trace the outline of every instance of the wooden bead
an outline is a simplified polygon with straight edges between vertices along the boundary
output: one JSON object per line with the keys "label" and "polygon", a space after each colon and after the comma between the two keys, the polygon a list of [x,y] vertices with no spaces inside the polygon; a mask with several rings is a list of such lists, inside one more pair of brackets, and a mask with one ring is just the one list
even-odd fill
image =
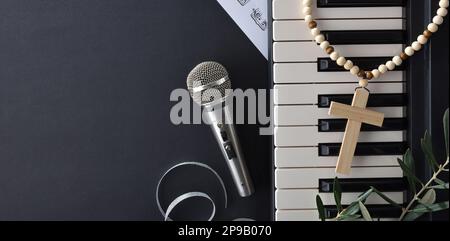
{"label": "wooden bead", "polygon": [[438,15],[433,18],[433,23],[438,24],[436,25],[440,25],[442,24],[444,20],[443,17],[442,17]]}
{"label": "wooden bead", "polygon": [[306,15],[311,15],[312,11],[312,8],[310,7],[304,7],[303,10],[303,14]]}
{"label": "wooden bead", "polygon": [[310,22],[309,21],[308,26],[311,30],[312,29],[317,27],[317,24],[314,20]]}
{"label": "wooden bead", "polygon": [[318,27],[318,23],[313,18],[312,13],[314,6],[316,0],[300,0],[303,4],[302,11],[304,15],[304,19],[308,26],[315,42],[329,55],[332,60],[336,62],[338,66],[341,66],[352,73],[352,74],[357,76],[361,79],[359,83],[361,87],[366,87],[369,80],[379,77],[390,70],[394,70],[410,57],[414,55],[416,51],[420,51],[429,40],[433,34],[439,30],[439,26],[444,23],[444,18],[448,13],[447,7],[448,8],[450,0],[439,0],[439,6],[440,6],[432,20],[422,34],[417,37],[416,41],[412,42],[411,45],[406,47],[400,55],[395,56],[384,64],[381,64],[378,68],[371,71],[365,71],[361,69],[352,62],[339,54],[326,39]]}
{"label": "wooden bead", "polygon": [[444,17],[447,16],[448,12],[449,11],[445,8],[439,8],[437,11],[437,15],[442,16],[440,17]]}
{"label": "wooden bead", "polygon": [[327,47],[325,51],[326,51],[326,53],[330,55],[334,52],[334,48],[332,46],[328,46],[330,47]]}
{"label": "wooden bead", "polygon": [[335,51],[335,53],[334,51],[331,55],[330,53],[330,58],[334,61],[336,61],[340,56],[340,54],[339,53]]}
{"label": "wooden bead", "polygon": [[344,66],[347,61],[345,57],[339,57],[336,62],[339,66]]}
{"label": "wooden bead", "polygon": [[347,60],[347,61],[344,66],[345,69],[347,70],[351,70],[352,69],[354,65],[352,61],[351,60]]}
{"label": "wooden bead", "polygon": [[396,65],[393,61],[387,61],[386,64],[385,64],[389,71],[390,70],[391,71],[395,69]]}
{"label": "wooden bead", "polygon": [[413,42],[411,46],[412,46],[412,48],[416,51],[420,51],[422,49],[422,45],[418,42],[417,41]]}
{"label": "wooden bead", "polygon": [[324,50],[326,50],[330,45],[331,44],[327,41],[323,41],[320,45],[320,47]]}
{"label": "wooden bead", "polygon": [[305,19],[304,19],[306,23],[308,23],[312,21],[313,21],[313,19],[312,15],[305,15]]}
{"label": "wooden bead", "polygon": [[377,79],[378,78],[382,75],[381,74],[379,70],[377,69],[372,70],[371,72],[373,76],[373,78]]}
{"label": "wooden bead", "polygon": [[404,52],[409,56],[413,56],[415,52],[413,48],[410,46],[404,49],[406,50]]}
{"label": "wooden bead", "polygon": [[400,55],[400,58],[404,61],[406,61],[409,57],[406,53],[402,52]]}
{"label": "wooden bead", "polygon": [[303,6],[308,6],[308,7],[312,6],[312,0],[303,0]]}
{"label": "wooden bead", "polygon": [[433,23],[430,23],[427,28],[430,32],[434,33],[438,31],[439,28],[437,24]]}
{"label": "wooden bead", "polygon": [[358,74],[360,70],[358,66],[353,66],[350,71],[352,73],[350,74],[357,75]]}
{"label": "wooden bead", "polygon": [[369,81],[366,79],[363,79],[359,80],[359,86],[363,88],[366,88],[368,85]]}
{"label": "wooden bead", "polygon": [[365,78],[366,76],[365,71],[364,70],[360,70],[357,75],[359,78]]}
{"label": "wooden bead", "polygon": [[424,36],[429,39],[432,35],[432,32],[428,31],[430,30],[425,30],[423,33]]}
{"label": "wooden bead", "polygon": [[317,28],[313,28],[312,30],[311,28],[311,33],[314,37],[320,34],[320,30]]}
{"label": "wooden bead", "polygon": [[316,36],[315,39],[316,43],[320,44],[325,41],[325,36],[322,34],[320,34]]}
{"label": "wooden bead", "polygon": [[393,57],[392,61],[397,65],[395,66],[399,66],[402,65],[403,61],[400,56],[395,56],[396,57]]}
{"label": "wooden bead", "polygon": [[428,42],[428,38],[423,35],[420,35],[417,39],[417,40],[420,44],[424,45]]}
{"label": "wooden bead", "polygon": [[381,74],[383,74],[387,72],[388,70],[387,66],[385,65],[380,65],[378,69]]}

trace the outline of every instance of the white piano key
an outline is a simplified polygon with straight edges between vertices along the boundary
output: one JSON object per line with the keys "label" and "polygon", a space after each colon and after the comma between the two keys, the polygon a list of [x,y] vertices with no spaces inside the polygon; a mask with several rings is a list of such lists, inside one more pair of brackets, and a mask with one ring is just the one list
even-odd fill
{"label": "white piano key", "polygon": [[[400,18],[404,17],[403,11],[403,7],[373,7],[367,8],[363,7],[347,8],[316,8],[317,4],[315,0],[313,2],[313,11],[315,19],[348,19],[359,18],[363,19],[380,18]],[[284,19],[288,20],[291,19],[303,19],[304,15],[301,11],[303,7],[301,0],[273,0],[273,18],[277,20]]]}
{"label": "white piano key", "polygon": [[[274,64],[274,83],[285,83],[289,84],[298,83],[326,83],[335,82],[339,83],[346,82],[355,82],[355,77],[346,71],[340,72],[318,72],[317,67],[317,62],[313,63],[278,63]],[[400,82],[404,80],[404,71],[391,71],[378,78],[371,81],[372,82]]]}
{"label": "white piano key", "polygon": [[[274,121],[276,126],[289,126],[318,125],[318,119],[333,119],[333,117],[328,115],[329,108],[319,108],[315,105],[294,105],[290,106],[274,106]],[[376,107],[372,108],[366,108],[373,111],[380,112],[385,114],[385,118],[402,118],[406,116],[404,107]]]}
{"label": "white piano key", "polygon": [[[321,193],[316,189],[311,189],[279,190],[281,189],[275,191],[275,203],[276,209],[284,210],[299,209],[312,209],[317,208],[316,201],[316,196],[319,194],[325,206],[331,205],[335,205],[334,194],[332,193]],[[360,192],[356,193],[342,193],[342,205],[348,205],[355,201],[361,193]],[[404,201],[404,192],[384,192],[384,194],[397,203],[402,204]],[[366,202],[367,205],[376,205],[389,204],[384,200],[377,194],[372,194],[374,195],[370,195]]]}
{"label": "white piano key", "polygon": [[[371,19],[365,20],[320,20],[316,21],[320,30],[324,31],[328,31],[332,30],[336,31],[345,30],[403,30],[404,26],[405,20],[401,19],[379,19],[375,20]],[[301,20],[294,20],[290,21],[273,21],[273,41],[284,41],[313,40],[310,30],[305,21]]]}
{"label": "white piano key", "polygon": [[318,212],[315,208],[314,210],[277,210],[275,216],[276,221],[319,221],[319,216]]}
{"label": "white piano key", "polygon": [[347,176],[335,173],[335,168],[291,168],[287,169],[279,168],[275,170],[275,186],[279,189],[304,189],[311,188],[318,189],[319,179],[324,179],[337,177],[342,178],[392,178],[403,177],[403,171],[398,167],[357,167],[352,169],[352,173]]}
{"label": "white piano key", "polygon": [[[344,132],[318,132],[318,126],[299,126],[297,127],[275,127],[274,133],[274,138],[275,146],[280,147],[310,147],[317,146],[321,143],[339,143],[343,141]],[[404,131],[379,131],[377,132],[361,132],[359,138],[359,142],[402,142],[404,139]]]}
{"label": "white piano key", "polygon": [[[274,152],[275,166],[279,168],[297,168],[308,167],[312,168],[317,167],[325,167],[334,168],[336,165],[337,157],[333,156],[319,156],[318,154],[319,152],[318,147],[277,147]],[[355,156],[352,163],[352,167],[356,167],[393,166],[398,166],[397,159],[402,157],[400,156],[385,155],[387,156]]]}
{"label": "white piano key", "polygon": [[[319,221],[319,217],[318,212],[316,209],[312,209],[308,210],[277,210],[275,215],[277,216],[275,218],[277,222],[278,221]],[[392,218],[374,218],[374,221],[398,221],[398,219]]]}
{"label": "white piano key", "polygon": [[[324,57],[322,58],[329,57],[315,42],[275,42],[273,45],[273,58],[274,62],[316,62],[317,58]],[[402,52],[403,48],[403,44],[379,44],[369,45],[364,44],[360,45],[334,45],[335,49],[343,56],[352,57],[378,57],[395,56]]]}
{"label": "white piano key", "polygon": [[[274,86],[274,105],[312,104],[318,104],[318,95],[331,94],[353,94],[358,84],[352,83],[347,83],[345,84],[290,84],[286,85],[280,84]],[[404,83],[370,83],[368,88],[372,94],[379,93],[393,94],[404,93]]]}

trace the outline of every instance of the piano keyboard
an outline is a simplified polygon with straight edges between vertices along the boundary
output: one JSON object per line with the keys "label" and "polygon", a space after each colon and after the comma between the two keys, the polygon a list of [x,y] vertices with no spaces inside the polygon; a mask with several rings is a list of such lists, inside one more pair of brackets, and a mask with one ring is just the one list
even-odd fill
{"label": "piano keyboard", "polygon": [[[334,171],[346,123],[344,119],[334,119],[327,114],[331,101],[350,104],[357,84],[355,77],[337,66],[313,40],[303,19],[302,8],[302,0],[272,0],[272,28],[273,38],[272,51],[274,94],[274,114],[275,130],[274,134],[275,196],[275,219],[279,221],[319,221],[315,198],[318,194],[322,197],[328,218],[335,217],[336,211],[333,194],[333,180],[336,175]],[[386,120],[382,128],[363,125],[353,164],[352,175],[340,177],[343,192],[342,203],[347,206],[371,186],[376,187],[397,203],[403,203],[406,187],[402,172],[396,160],[406,151],[406,135],[407,123],[406,116],[407,94],[405,88],[404,66],[396,71],[392,71],[382,77],[371,82],[369,86],[371,94],[368,106],[372,110],[385,113]],[[335,45],[338,51],[365,69],[375,69],[381,63],[401,52],[406,42],[405,18],[404,14],[405,0],[315,0],[314,16],[329,41]],[[367,205],[373,216],[382,220],[389,220],[398,216],[399,210],[391,207],[380,197],[373,195],[367,201]]]}

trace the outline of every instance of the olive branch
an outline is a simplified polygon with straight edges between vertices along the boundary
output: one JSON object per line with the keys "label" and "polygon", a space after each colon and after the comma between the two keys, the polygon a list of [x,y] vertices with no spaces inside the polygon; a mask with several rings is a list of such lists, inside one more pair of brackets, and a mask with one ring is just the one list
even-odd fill
{"label": "olive branch", "polygon": [[444,126],[444,133],[447,157],[446,161],[439,163],[434,154],[430,135],[427,131],[421,141],[421,147],[424,154],[425,158],[433,172],[432,177],[425,183],[420,180],[415,174],[415,162],[411,150],[408,150],[398,162],[406,177],[408,183],[409,189],[413,194],[411,199],[407,205],[403,206],[397,203],[385,195],[374,187],[363,193],[353,202],[344,209],[341,202],[342,196],[342,190],[338,178],[335,178],[333,186],[334,197],[338,213],[336,217],[327,219],[325,213],[325,208],[320,195],[315,196],[320,219],[324,221],[328,220],[333,221],[352,221],[362,219],[368,221],[374,221],[370,213],[365,204],[366,200],[372,195],[378,195],[390,205],[398,208],[402,210],[401,214],[397,221],[413,221],[428,213],[441,211],[449,208],[449,201],[436,203],[436,190],[449,190],[449,183],[439,179],[444,173],[449,172],[448,168],[449,164],[449,110],[447,109],[443,118]]}

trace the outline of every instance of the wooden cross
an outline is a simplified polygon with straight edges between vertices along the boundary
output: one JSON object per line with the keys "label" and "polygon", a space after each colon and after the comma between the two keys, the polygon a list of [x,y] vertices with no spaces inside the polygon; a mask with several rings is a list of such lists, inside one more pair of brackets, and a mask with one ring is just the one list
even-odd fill
{"label": "wooden cross", "polygon": [[384,114],[382,113],[372,111],[365,109],[367,105],[369,95],[369,91],[364,88],[358,88],[355,93],[353,99],[352,106],[345,105],[340,103],[332,102],[329,112],[329,115],[348,119],[348,120],[336,168],[336,173],[348,175],[351,171],[351,167],[361,129],[362,123],[368,124],[381,127],[384,121]]}

